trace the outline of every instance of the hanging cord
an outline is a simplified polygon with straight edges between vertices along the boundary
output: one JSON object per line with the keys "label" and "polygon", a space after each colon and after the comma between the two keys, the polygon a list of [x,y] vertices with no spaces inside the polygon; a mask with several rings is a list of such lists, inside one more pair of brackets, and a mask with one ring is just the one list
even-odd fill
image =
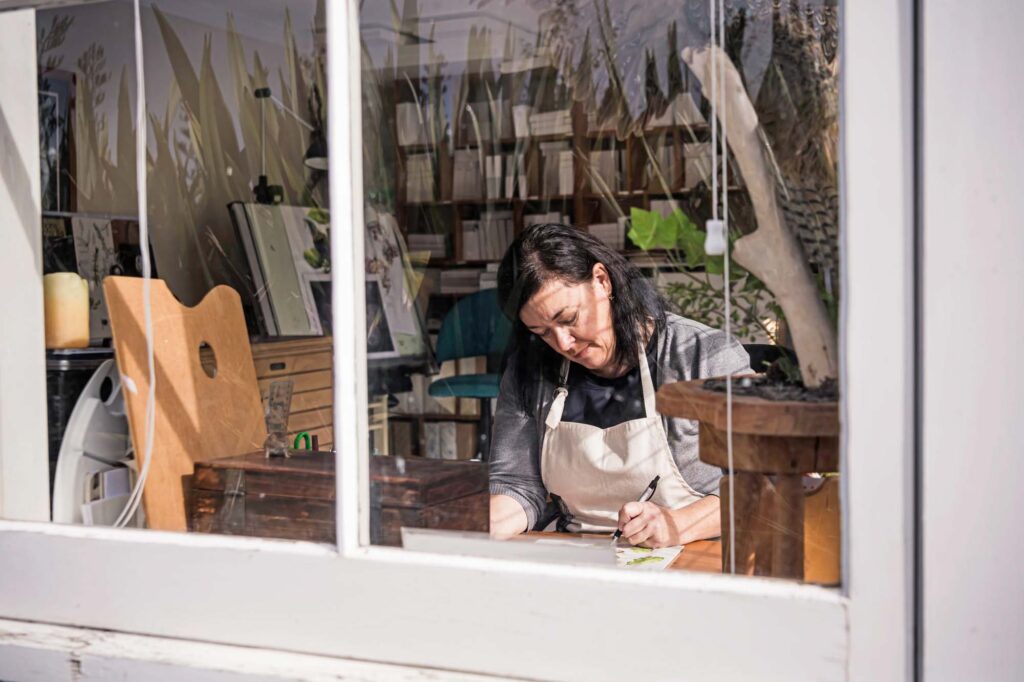
{"label": "hanging cord", "polygon": [[[721,149],[722,165],[722,218],[724,225],[725,248],[724,259],[724,289],[725,331],[727,342],[731,342],[731,298],[729,228],[728,201],[728,152],[726,114],[727,99],[725,86],[725,39],[724,0],[718,0],[719,41],[721,52],[721,58],[718,63],[720,70],[719,84],[720,108],[722,119]],[[729,521],[730,543],[729,549],[730,573],[736,574],[735,500],[733,446],[733,415],[732,370],[726,375],[726,418],[727,464],[729,475]]]}
{"label": "hanging cord", "polygon": [[[724,243],[724,260],[723,285],[725,322],[724,327],[727,343],[731,342],[731,296],[728,212],[728,155],[726,115],[725,62],[725,16],[723,0],[709,0],[712,61],[710,65],[711,97],[712,114],[711,118],[712,190],[712,219],[718,222],[720,201]],[[726,431],[728,486],[729,564],[731,575],[736,573],[735,548],[735,497],[732,420],[733,414],[732,381],[732,370],[726,373]],[[720,149],[718,130],[719,119],[721,119]],[[719,172],[719,150],[721,159],[721,169]],[[720,172],[722,184],[718,183]]]}
{"label": "hanging cord", "polygon": [[155,422],[155,391],[156,383],[153,342],[151,300],[150,296],[151,272],[148,231],[147,164],[147,127],[145,115],[145,89],[140,0],[133,0],[137,98],[136,105],[136,177],[138,197],[139,237],[142,264],[144,320],[148,377],[148,390],[146,402],[143,442],[143,464],[127,504],[114,523],[114,527],[124,527],[133,519],[138,509],[151,465]]}

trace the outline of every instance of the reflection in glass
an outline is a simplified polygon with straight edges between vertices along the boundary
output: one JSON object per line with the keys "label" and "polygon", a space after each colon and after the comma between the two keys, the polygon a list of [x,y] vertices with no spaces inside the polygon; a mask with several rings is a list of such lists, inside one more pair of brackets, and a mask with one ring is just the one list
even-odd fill
{"label": "reflection in glass", "polygon": [[[488,448],[508,448],[508,386],[474,394],[466,387],[480,376],[501,376],[508,358],[492,349],[473,358],[441,354],[446,328],[474,326],[460,305],[479,292],[499,288],[498,305],[509,304],[498,265],[512,243],[517,244],[511,288],[520,280],[525,258],[543,258],[566,244],[533,239],[533,255],[522,249],[524,236],[540,234],[532,226],[558,222],[591,236],[583,250],[604,254],[596,262],[654,284],[672,314],[717,330],[728,325],[752,366],[662,367],[655,353],[653,387],[732,371],[769,372],[767,394],[804,396],[821,383],[818,399],[835,404],[838,249],[837,152],[838,114],[837,3],[821,0],[791,3],[754,0],[724,3],[722,52],[736,84],[724,109],[735,112],[745,102],[757,132],[753,145],[731,129],[727,154],[729,263],[705,249],[705,223],[726,206],[712,190],[722,166],[715,125],[735,127],[735,119],[718,120],[721,105],[712,106],[708,62],[711,23],[708,3],[571,1],[549,2],[459,3],[408,0],[393,11],[365,4],[361,9],[365,199],[378,215],[393,216],[413,271],[409,280],[436,356],[427,366],[406,365],[404,385],[370,364],[371,395],[390,397],[388,452],[410,461],[429,460],[442,472],[450,459],[477,459],[490,468],[490,492],[506,494],[524,530],[544,528],[553,511],[567,529],[585,530],[576,491],[559,497],[541,462],[539,436],[552,433],[540,414],[527,419],[535,439],[518,441],[530,485],[509,486],[507,457]],[[838,514],[835,476],[806,478],[838,469],[831,455],[774,475],[791,477],[765,488],[751,519],[736,526],[753,558],[742,570],[773,575],[770,546],[779,560],[787,547],[769,533],[772,500],[801,498],[801,514],[788,521],[794,537],[807,536],[806,545],[825,549],[809,559],[837,567],[833,574],[786,572],[828,583],[838,580]],[[716,430],[696,414],[666,416],[670,440],[693,454],[692,464],[675,451],[677,469],[691,468],[697,496],[717,493],[723,467],[707,437]],[[531,312],[519,300],[508,313],[518,330],[510,353],[523,361],[523,345],[538,342],[520,324]],[[831,424],[823,431],[798,436],[832,454],[837,432]],[[404,523],[466,530],[465,520],[418,519],[407,512]],[[374,481],[372,504],[388,508],[387,481]],[[681,556],[719,555],[720,544],[687,547]],[[776,225],[783,244],[751,247]],[[368,267],[368,308],[381,305]],[[617,491],[621,506],[641,495],[646,479],[631,493]],[[772,276],[772,262],[793,274],[788,284]],[[580,391],[574,383],[563,409],[574,410]],[[598,386],[608,395],[626,399],[621,387]],[[498,416],[493,428],[488,418],[496,396]],[[695,341],[684,343],[693,358],[700,354]],[[601,531],[618,525],[618,519],[604,519]],[[731,313],[726,319],[725,291],[728,284]],[[536,333],[551,320],[534,319]],[[586,364],[580,355],[569,374]],[[566,522],[566,506],[578,512]]]}
{"label": "reflection in glass", "polygon": [[[153,320],[155,394],[152,463],[142,494],[142,510],[129,525],[331,542],[334,538],[333,383],[330,224],[325,178],[326,105],[324,3],[311,0],[260,4],[189,1],[143,3],[149,244],[141,244],[135,182],[135,53],[132,2],[117,1],[45,10],[38,13],[44,201],[44,260],[46,272],[77,272],[89,282],[90,349],[47,351],[54,520],[110,526],[138,484],[149,382],[140,260],[145,248],[156,265],[148,301]],[[262,177],[273,192],[255,192]]]}

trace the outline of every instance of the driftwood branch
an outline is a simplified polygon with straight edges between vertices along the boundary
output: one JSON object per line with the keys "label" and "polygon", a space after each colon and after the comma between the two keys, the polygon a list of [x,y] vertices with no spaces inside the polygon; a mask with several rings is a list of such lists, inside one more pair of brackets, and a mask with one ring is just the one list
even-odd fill
{"label": "driftwood branch", "polygon": [[836,336],[817,286],[796,237],[787,227],[777,197],[774,177],[759,135],[759,121],[735,66],[720,48],[715,46],[698,49],[688,48],[683,51],[682,58],[700,81],[706,95],[710,97],[711,68],[724,61],[724,76],[717,85],[724,90],[726,104],[724,121],[719,111],[720,123],[728,129],[727,141],[741,172],[754,209],[758,227],[755,231],[737,240],[732,249],[732,259],[754,274],[772,291],[784,313],[790,329],[805,385],[818,387],[826,378],[836,378],[838,371]]}

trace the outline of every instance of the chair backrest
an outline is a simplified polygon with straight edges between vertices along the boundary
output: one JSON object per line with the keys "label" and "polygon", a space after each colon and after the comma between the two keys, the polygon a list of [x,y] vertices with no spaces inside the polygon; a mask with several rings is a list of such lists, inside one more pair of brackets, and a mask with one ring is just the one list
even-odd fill
{"label": "chair backrest", "polygon": [[497,289],[488,289],[460,298],[445,316],[437,339],[436,358],[438,363],[465,357],[487,356],[489,367],[493,358],[500,358],[505,351],[511,331],[511,324],[502,312],[498,303]]}

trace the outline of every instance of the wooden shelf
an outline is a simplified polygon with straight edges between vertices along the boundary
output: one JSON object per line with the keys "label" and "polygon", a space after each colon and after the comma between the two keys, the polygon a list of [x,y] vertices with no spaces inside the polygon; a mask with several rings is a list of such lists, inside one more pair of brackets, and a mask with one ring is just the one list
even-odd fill
{"label": "wooden shelf", "polygon": [[479,421],[479,416],[475,415],[451,414],[407,414],[391,412],[388,418],[392,420],[411,421],[445,421],[468,422],[475,423]]}
{"label": "wooden shelf", "polygon": [[701,124],[693,124],[688,126],[685,124],[678,124],[667,126],[656,126],[649,128],[643,130],[644,135],[650,135],[661,134],[671,132],[678,132],[685,134],[692,131],[693,133],[704,134],[710,132],[710,126],[706,123]]}
{"label": "wooden shelf", "polygon": [[484,259],[476,260],[455,260],[447,259],[432,259],[427,261],[426,267],[447,267],[451,268],[464,267],[472,267],[481,268],[492,263],[499,263],[501,259],[489,260]]}

